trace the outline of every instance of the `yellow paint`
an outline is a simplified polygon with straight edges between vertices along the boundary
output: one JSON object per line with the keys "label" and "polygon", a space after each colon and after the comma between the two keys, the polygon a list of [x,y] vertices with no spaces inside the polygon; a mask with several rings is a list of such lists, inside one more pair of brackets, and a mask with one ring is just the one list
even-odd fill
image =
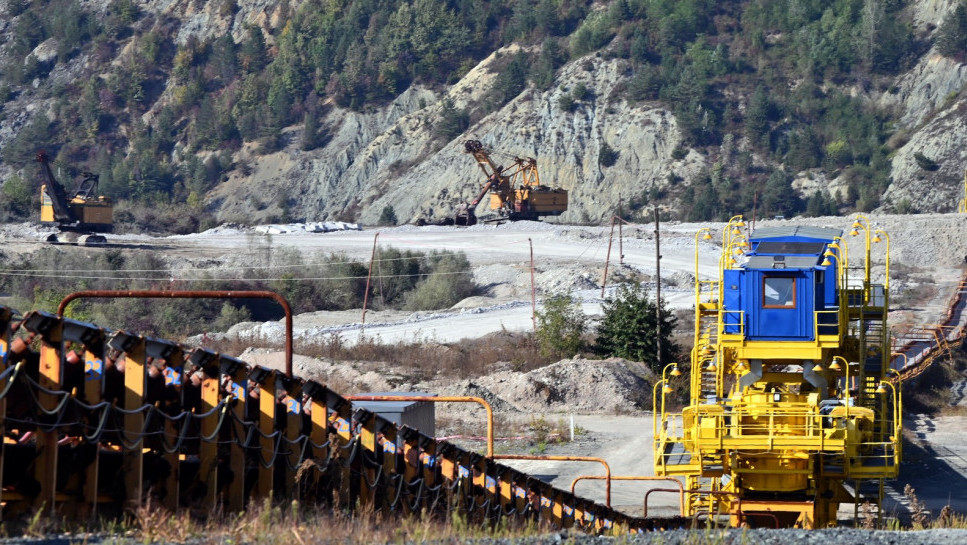
{"label": "yellow paint", "polygon": [[[842,484],[847,479],[884,479],[896,477],[900,457],[899,438],[902,403],[897,388],[887,394],[874,394],[888,367],[889,350],[886,320],[888,309],[888,286],[871,284],[868,256],[860,279],[846,279],[844,267],[838,267],[837,286],[852,286],[848,292],[840,291],[840,309],[836,311],[838,332],[817,329],[814,341],[751,341],[744,337],[744,316],[739,312],[721,312],[723,271],[731,267],[731,252],[745,241],[740,217],[734,217],[724,229],[718,280],[696,280],[694,345],[691,354],[691,402],[679,412],[665,411],[665,392],[656,385],[653,402],[656,409],[655,471],[658,476],[684,476],[687,484],[686,516],[707,512],[729,514],[733,524],[769,510],[788,514],[777,517],[781,525],[820,527],[835,523],[836,507],[847,497]],[[805,373],[816,373],[826,382],[827,398],[820,399],[822,390],[810,384]],[[879,370],[867,375],[858,361],[879,357]],[[771,509],[754,500],[760,494],[770,494]],[[739,334],[724,334],[726,324],[739,326]],[[865,328],[846,327],[862,317]],[[858,385],[858,390],[841,387],[843,383]]]}
{"label": "yellow paint", "polygon": [[[124,374],[125,394],[124,398],[126,410],[138,409],[144,405],[144,398],[146,391],[146,382],[145,363],[146,359],[144,338],[137,337],[135,342],[125,353]],[[141,504],[141,497],[143,486],[143,445],[139,444],[130,449],[122,445],[125,485],[128,509],[137,509]],[[144,412],[138,411],[133,413],[124,415],[124,431],[123,436],[125,443],[130,445],[139,439],[144,426]]]}

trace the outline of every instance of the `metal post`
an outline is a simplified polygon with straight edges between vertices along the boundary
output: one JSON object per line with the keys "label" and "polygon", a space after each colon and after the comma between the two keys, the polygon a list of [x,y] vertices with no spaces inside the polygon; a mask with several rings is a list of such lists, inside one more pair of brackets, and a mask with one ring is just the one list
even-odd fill
{"label": "metal post", "polygon": [[531,280],[532,302],[532,320],[534,332],[537,333],[536,314],[536,297],[535,276],[535,272],[532,240],[528,237],[528,241],[530,246],[530,272]]}
{"label": "metal post", "polygon": [[612,245],[613,239],[615,220],[615,216],[612,216],[611,223],[611,228],[607,253],[602,282],[601,296],[602,298],[605,296],[605,292],[607,281],[608,270],[610,258],[610,253]]}
{"label": "metal post", "polygon": [[[55,506],[58,457],[58,442],[59,436],[57,430],[45,431],[37,430],[35,477],[40,486],[39,494],[34,498],[34,505],[37,509],[51,514],[56,512]],[[63,341],[63,325],[59,320],[42,333],[39,364],[39,382],[42,387],[54,391],[61,391],[64,381],[64,366],[62,361]],[[55,409],[61,399],[60,395],[42,392],[37,397],[42,409],[50,411]],[[135,408],[141,404],[131,403],[124,408],[130,409],[133,404]],[[126,428],[131,414],[125,417]],[[134,414],[140,417],[140,412]]]}
{"label": "metal post", "polygon": [[259,451],[257,455],[259,462],[257,482],[257,490],[260,497],[267,498],[275,491],[274,475],[275,471],[274,464],[280,460],[276,446],[277,441],[275,437],[277,430],[276,422],[277,394],[277,377],[274,371],[270,371],[257,379],[259,411],[258,419],[259,437]]}
{"label": "metal post", "polygon": [[[212,440],[202,440],[199,446],[199,477],[203,484],[205,504],[213,508],[216,504],[218,493],[218,467],[219,463],[218,450],[218,436],[220,415],[215,410],[219,405],[221,372],[217,365],[203,367],[197,371],[201,373],[201,411],[208,415],[201,418],[200,429],[203,437],[210,437]],[[127,376],[127,368],[124,375]]]}
{"label": "metal post", "polygon": [[[229,396],[234,399],[231,404],[231,410],[234,414],[234,422],[230,422],[229,426],[235,428],[239,437],[243,437],[244,431],[238,429],[240,423],[245,421],[246,405],[249,401],[249,393],[248,369],[244,366],[235,366],[231,360],[222,364],[222,372],[228,383]],[[228,500],[227,505],[230,512],[236,513],[244,509],[246,497],[245,452],[241,443],[232,445],[229,456],[229,463],[233,476],[228,488]]]}
{"label": "metal post", "polygon": [[624,256],[623,249],[623,229],[624,219],[619,217],[618,225],[619,235],[619,265],[623,266],[623,260]]}
{"label": "metal post", "polygon": [[380,232],[376,232],[374,238],[373,246],[368,274],[367,277],[366,288],[364,294],[364,298],[361,321],[364,326],[365,320],[367,308],[373,265],[377,246],[377,240]]}
{"label": "metal post", "polygon": [[660,248],[660,223],[658,206],[654,208],[655,231],[656,255],[656,350],[657,361],[660,366],[663,361],[662,357],[661,328],[662,321],[661,304],[661,284],[660,261],[661,257]]}
{"label": "metal post", "polygon": [[135,509],[141,506],[143,487],[144,453],[143,444],[145,415],[142,411],[146,392],[146,363],[145,342],[142,337],[132,337],[133,344],[124,350],[124,409],[131,412],[123,416],[124,430],[121,434],[124,478],[126,497],[126,508]]}
{"label": "metal post", "polygon": [[[10,322],[12,317],[12,311],[8,308],[0,306],[0,373],[7,369],[10,353],[10,339],[12,331]],[[2,520],[3,510],[2,492],[3,474],[4,447],[5,441],[0,440],[0,520]],[[6,395],[0,401],[0,438],[6,437]],[[0,390],[4,387],[8,379],[0,380]]]}

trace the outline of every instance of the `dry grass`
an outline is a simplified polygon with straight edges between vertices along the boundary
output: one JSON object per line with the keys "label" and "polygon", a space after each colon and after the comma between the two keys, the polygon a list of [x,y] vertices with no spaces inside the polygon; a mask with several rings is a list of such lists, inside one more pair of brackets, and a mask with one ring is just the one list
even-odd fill
{"label": "dry grass", "polygon": [[[244,544],[252,545],[286,543],[293,545],[322,544],[357,545],[380,543],[415,543],[431,541],[452,542],[456,540],[490,537],[496,538],[533,536],[549,530],[532,523],[503,522],[493,527],[487,524],[471,523],[452,510],[443,518],[425,515],[402,517],[392,514],[386,515],[365,510],[353,513],[303,506],[294,501],[289,504],[276,505],[266,499],[260,504],[253,504],[243,512],[213,516],[185,511],[173,513],[158,505],[146,504],[124,522],[105,521],[93,533],[120,535],[145,543]],[[67,533],[75,543],[84,543],[90,534],[91,528],[74,528],[42,519],[30,523],[18,533],[35,537]]]}
{"label": "dry grass", "polygon": [[[501,331],[476,339],[467,339],[457,343],[403,342],[384,344],[377,338],[367,338],[353,345],[344,344],[339,337],[334,335],[311,342],[299,342],[298,353],[312,357],[340,361],[382,362],[394,368],[398,368],[417,379],[435,376],[458,378],[476,377],[491,373],[496,362],[509,362],[515,371],[525,372],[545,366],[557,359],[542,355],[532,334]],[[228,339],[204,341],[205,347],[226,354],[240,354],[248,347],[278,348],[278,343],[265,340],[247,340]]]}
{"label": "dry grass", "polygon": [[929,521],[929,512],[925,505],[919,500],[913,487],[909,483],[904,486],[904,495],[907,499],[909,503],[908,508],[911,514],[911,520],[913,529],[921,529],[925,528]]}
{"label": "dry grass", "polygon": [[952,508],[949,504],[945,505],[940,511],[935,518],[931,519],[930,513],[925,504],[918,499],[915,489],[909,484],[905,484],[904,493],[909,502],[909,510],[911,514],[911,526],[909,529],[915,530],[934,529],[967,529],[967,515],[954,512]]}

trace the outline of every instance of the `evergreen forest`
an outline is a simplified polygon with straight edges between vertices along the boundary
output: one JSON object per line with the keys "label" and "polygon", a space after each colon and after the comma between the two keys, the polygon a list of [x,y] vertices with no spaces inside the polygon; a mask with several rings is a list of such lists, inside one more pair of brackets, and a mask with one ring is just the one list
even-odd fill
{"label": "evergreen forest", "polygon": [[[9,115],[5,105],[24,99],[51,104],[28,117],[0,151],[0,165],[17,172],[32,172],[38,142],[43,144],[63,172],[97,171],[104,194],[150,209],[176,208],[184,214],[170,229],[186,231],[205,228],[203,196],[235,168],[233,153],[246,143],[256,143],[258,153],[270,153],[283,147],[286,127],[302,126],[302,150],[310,151],[328,141],[319,119],[330,107],[364,110],[383,106],[414,83],[438,89],[454,83],[494,50],[513,43],[527,46],[506,61],[485,101],[468,109],[447,108],[434,129],[444,142],[529,88],[549,89],[564,63],[622,59],[625,70],[619,91],[607,99],[645,105],[657,102],[673,112],[685,136],[680,155],[692,148],[709,157],[710,169],[680,188],[680,219],[699,220],[727,217],[731,210],[749,210],[754,199],[769,213],[818,215],[876,208],[890,180],[891,152],[896,148],[896,113],[878,107],[869,94],[894,92],[893,81],[934,45],[945,56],[962,59],[967,51],[967,8],[963,0],[934,34],[915,34],[908,0],[613,0],[603,3],[575,0],[282,0],[277,9],[283,21],[270,28],[248,25],[235,37],[225,32],[203,40],[192,34],[179,42],[180,21],[148,10],[135,0],[111,0],[103,4],[70,0],[11,0],[5,3],[0,51],[0,117]],[[31,217],[35,197],[32,181],[13,176],[4,180],[1,213],[7,220]],[[845,177],[847,192],[798,196],[789,189],[792,177],[803,170]],[[215,15],[230,21],[240,8],[237,0],[215,0]],[[631,210],[667,196],[657,189],[634,199]],[[51,72],[71,65],[71,80],[50,84]]]}

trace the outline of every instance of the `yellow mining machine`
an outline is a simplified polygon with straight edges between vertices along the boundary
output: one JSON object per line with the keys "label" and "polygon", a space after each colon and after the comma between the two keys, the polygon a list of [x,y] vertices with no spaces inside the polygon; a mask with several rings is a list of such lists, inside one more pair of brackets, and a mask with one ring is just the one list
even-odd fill
{"label": "yellow mining machine", "polygon": [[[852,504],[852,515],[880,521],[884,481],[896,477],[901,456],[901,411],[899,376],[892,368],[887,320],[889,297],[889,243],[887,233],[873,228],[865,217],[858,216],[850,234],[865,244],[861,264],[850,263],[842,231],[830,228],[796,226],[759,229],[747,235],[742,218],[736,215],[723,230],[717,280],[698,279],[698,237],[712,238],[708,228],[696,234],[695,326],[688,405],[679,412],[666,411],[667,376],[681,374],[676,364],[669,365],[655,389],[655,474],[685,478],[687,515],[696,516],[728,516],[732,525],[817,528],[835,525],[840,504]],[[887,239],[885,283],[871,283],[870,243],[882,240]]]}
{"label": "yellow mining machine", "polygon": [[99,178],[96,174],[85,172],[72,197],[68,198],[65,188],[56,180],[51,169],[47,155],[43,150],[37,153],[37,160],[40,164],[43,181],[41,188],[41,208],[40,219],[43,224],[53,225],[71,234],[59,234],[51,235],[48,242],[69,242],[83,244],[102,244],[107,241],[104,236],[91,233],[111,232],[113,228],[113,204],[108,197],[97,195]]}
{"label": "yellow mining machine", "polygon": [[512,164],[506,167],[498,166],[493,160],[490,154],[478,140],[469,140],[464,143],[465,152],[472,155],[485,175],[487,180],[476,197],[471,201],[461,206],[456,215],[455,220],[456,225],[474,225],[477,221],[474,209],[489,191],[490,195],[490,208],[496,215],[495,221],[537,220],[545,216],[558,216],[568,209],[568,193],[565,189],[549,187],[541,184],[535,158],[522,158],[514,156]]}

